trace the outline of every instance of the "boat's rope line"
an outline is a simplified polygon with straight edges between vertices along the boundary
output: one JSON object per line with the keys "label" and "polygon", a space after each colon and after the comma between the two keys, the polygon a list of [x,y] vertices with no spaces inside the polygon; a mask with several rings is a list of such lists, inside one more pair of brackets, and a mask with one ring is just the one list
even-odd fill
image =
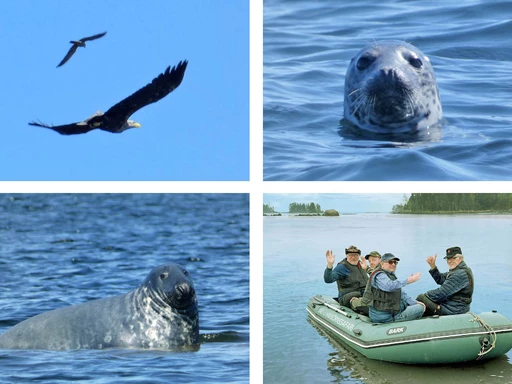
{"label": "boat's rope line", "polygon": [[476,360],[479,360],[493,349],[495,348],[497,337],[497,335],[494,329],[489,325],[480,317],[477,315],[473,313],[470,314],[474,316],[474,321],[478,321],[488,332],[491,340],[491,344],[486,343],[484,338],[484,342],[482,342],[482,346],[480,351]]}

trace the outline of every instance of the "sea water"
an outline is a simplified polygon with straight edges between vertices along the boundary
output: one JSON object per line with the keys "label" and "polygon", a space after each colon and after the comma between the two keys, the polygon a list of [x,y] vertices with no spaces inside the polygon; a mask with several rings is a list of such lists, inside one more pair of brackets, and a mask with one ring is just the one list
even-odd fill
{"label": "sea water", "polygon": [[[264,179],[272,180],[512,180],[512,48],[510,37],[512,33],[512,2],[477,0],[468,1],[326,0],[321,1],[299,0],[264,0]],[[343,121],[344,81],[349,62],[362,47],[375,41],[388,39],[405,41],[414,45],[430,58],[437,78],[444,116],[441,128],[434,128],[416,135],[389,138],[376,135],[364,135],[352,129]]]}
{"label": "sea water", "polygon": [[129,382],[187,383],[203,382],[247,383],[249,379],[249,197],[244,194],[0,194],[0,333],[31,316],[47,311],[100,298],[123,294],[135,289],[155,266],[172,262],[182,265],[190,272],[198,297],[201,343],[198,350],[186,352],[125,349],[52,351],[0,350],[0,383],[77,381],[90,383]]}

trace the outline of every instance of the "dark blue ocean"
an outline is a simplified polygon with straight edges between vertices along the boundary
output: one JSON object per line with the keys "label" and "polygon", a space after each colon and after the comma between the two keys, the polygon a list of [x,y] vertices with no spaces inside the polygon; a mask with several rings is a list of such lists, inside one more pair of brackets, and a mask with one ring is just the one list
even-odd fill
{"label": "dark blue ocean", "polygon": [[[512,12],[512,2],[479,0],[458,1],[340,0],[264,0],[264,180],[512,180]],[[349,130],[342,120],[345,73],[352,57],[366,44],[384,39],[403,40],[416,46],[428,56],[435,70],[445,119],[441,128],[415,137],[386,138],[378,135],[365,136]]]}
{"label": "dark blue ocean", "polygon": [[199,304],[201,344],[198,351],[186,352],[121,349],[100,350],[46,351],[0,350],[0,383],[44,382],[51,383],[71,381],[94,383],[142,382],[163,383],[247,383],[249,379],[249,196],[245,194],[0,194],[0,333],[29,317],[53,309],[129,292],[139,285],[153,267],[170,262],[181,264],[188,270],[194,282]]}

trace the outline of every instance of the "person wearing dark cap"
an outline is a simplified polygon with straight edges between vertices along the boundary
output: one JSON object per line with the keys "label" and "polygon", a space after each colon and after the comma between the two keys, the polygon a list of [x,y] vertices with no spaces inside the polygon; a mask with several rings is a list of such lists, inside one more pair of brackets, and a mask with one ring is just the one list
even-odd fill
{"label": "person wearing dark cap", "polygon": [[338,287],[338,300],[341,305],[350,306],[350,300],[355,297],[361,297],[367,284],[368,278],[366,271],[367,266],[364,258],[360,256],[361,252],[356,246],[351,246],[345,249],[346,258],[341,261],[333,268],[335,260],[335,256],[329,249],[326,253],[327,266],[324,272],[324,282],[329,283],[336,282]]}
{"label": "person wearing dark cap", "polygon": [[[380,263],[381,257],[380,253],[376,251],[372,251],[364,257],[370,264],[366,269],[367,274],[370,275],[378,268]],[[355,297],[351,298],[350,303],[351,308],[363,314],[368,315],[369,311],[368,307],[362,304],[362,296],[360,297]]]}
{"label": "person wearing dark cap", "polygon": [[395,273],[399,259],[390,253],[385,253],[381,258],[380,266],[371,274],[363,298],[362,303],[369,306],[369,316],[371,321],[375,323],[383,323],[403,321],[416,319],[422,317],[425,310],[425,304],[412,299],[402,290],[403,287],[420,279],[420,273],[411,274],[407,279],[400,280],[396,277]]}
{"label": "person wearing dark cap", "polygon": [[416,300],[423,302],[427,308],[424,316],[437,315],[449,315],[462,314],[469,311],[474,288],[474,278],[471,270],[464,261],[464,258],[460,247],[456,246],[447,249],[445,258],[448,264],[449,272],[441,273],[435,264],[437,255],[429,256],[426,260],[430,267],[429,273],[435,281],[440,287],[419,295]]}
{"label": "person wearing dark cap", "polygon": [[379,252],[375,251],[372,251],[364,257],[366,258],[364,259],[368,260],[369,264],[366,271],[370,276],[377,268],[381,260],[381,256]]}

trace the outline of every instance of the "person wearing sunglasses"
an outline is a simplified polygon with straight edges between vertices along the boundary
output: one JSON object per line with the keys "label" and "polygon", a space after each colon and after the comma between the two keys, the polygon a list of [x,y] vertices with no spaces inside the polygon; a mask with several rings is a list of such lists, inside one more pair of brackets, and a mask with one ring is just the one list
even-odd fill
{"label": "person wearing sunglasses", "polygon": [[404,321],[416,319],[422,317],[425,310],[425,304],[409,297],[402,288],[420,279],[420,273],[411,274],[407,279],[399,280],[395,274],[398,263],[400,259],[389,253],[385,253],[381,258],[380,266],[371,274],[363,297],[362,304],[369,306],[369,316],[371,321],[375,323],[383,323]]}
{"label": "person wearing sunglasses", "polygon": [[366,272],[366,260],[360,256],[361,252],[357,247],[353,245],[345,249],[346,257],[333,268],[335,260],[335,256],[330,249],[326,253],[327,266],[324,272],[324,282],[329,283],[336,282],[338,287],[338,300],[341,305],[346,306],[350,306],[350,300],[356,297],[361,297],[363,294],[368,281],[368,276]]}
{"label": "person wearing sunglasses", "polygon": [[429,273],[435,281],[440,287],[419,295],[416,300],[423,302],[426,306],[426,310],[424,316],[439,315],[449,315],[462,314],[470,311],[470,306],[474,289],[474,278],[471,270],[464,261],[464,257],[460,247],[456,246],[447,249],[445,258],[448,265],[449,271],[444,273],[440,272],[436,265],[437,253],[433,256],[429,256],[426,260],[430,267]]}

